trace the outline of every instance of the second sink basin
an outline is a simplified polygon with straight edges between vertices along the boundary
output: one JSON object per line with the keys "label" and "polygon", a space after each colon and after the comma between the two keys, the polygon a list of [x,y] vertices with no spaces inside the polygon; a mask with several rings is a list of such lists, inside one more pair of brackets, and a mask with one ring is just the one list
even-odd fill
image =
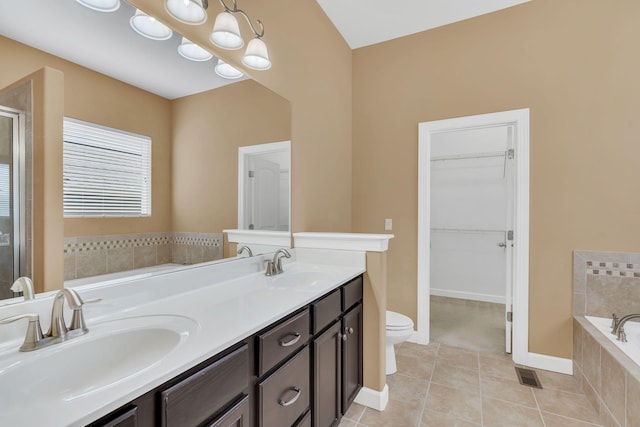
{"label": "second sink basin", "polygon": [[27,353],[20,353],[16,350],[0,355],[0,413],[7,413],[27,401],[35,399],[47,401],[53,404],[80,398],[135,377],[161,361],[188,339],[196,334],[199,328],[198,323],[186,317],[158,315],[127,318],[90,325],[88,334],[53,346]]}

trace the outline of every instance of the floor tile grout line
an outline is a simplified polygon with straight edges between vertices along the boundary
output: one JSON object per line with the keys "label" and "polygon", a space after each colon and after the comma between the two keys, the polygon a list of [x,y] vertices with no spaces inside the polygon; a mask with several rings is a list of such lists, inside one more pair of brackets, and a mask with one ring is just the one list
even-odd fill
{"label": "floor tile grout line", "polygon": [[539,403],[535,393],[533,390],[531,390],[532,394],[533,395],[540,418],[542,421],[543,426],[546,427],[546,423]]}
{"label": "floor tile grout line", "polygon": [[426,406],[432,382],[433,375],[435,370],[436,362],[440,348],[439,343],[436,348],[434,361],[433,363],[433,367],[430,374],[427,385],[427,388],[422,408],[419,415],[417,427],[421,427],[422,423],[422,419],[424,415],[425,409],[426,411]]}
{"label": "floor tile grout line", "polygon": [[[545,413],[551,415],[568,420],[573,421],[574,421],[585,424],[589,426],[598,427],[602,427],[602,425],[600,424],[594,424],[590,422],[566,416],[566,415],[557,414],[552,412],[546,411],[541,411],[541,413]],[[543,420],[544,422],[544,418],[543,416]]]}
{"label": "floor tile grout line", "polygon": [[476,360],[478,368],[478,381],[480,397],[480,426],[484,426],[483,396],[482,387],[480,368],[480,352],[477,352],[476,356]]}

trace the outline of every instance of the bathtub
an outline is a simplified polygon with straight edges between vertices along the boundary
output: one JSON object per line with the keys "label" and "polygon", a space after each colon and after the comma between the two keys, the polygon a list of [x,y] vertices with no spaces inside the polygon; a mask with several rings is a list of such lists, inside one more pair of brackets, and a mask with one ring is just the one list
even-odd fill
{"label": "bathtub", "polygon": [[627,338],[627,342],[625,343],[617,340],[617,337],[611,333],[611,319],[589,316],[584,317],[593,325],[609,340],[613,343],[638,365],[640,365],[640,323],[633,321],[626,322],[624,328]]}
{"label": "bathtub", "polygon": [[627,335],[627,342],[618,341],[617,337],[611,333],[611,319],[601,317],[585,316],[586,319],[601,332],[607,339],[613,343],[625,354],[638,365],[640,365],[640,323],[632,321],[624,324],[624,330]]}

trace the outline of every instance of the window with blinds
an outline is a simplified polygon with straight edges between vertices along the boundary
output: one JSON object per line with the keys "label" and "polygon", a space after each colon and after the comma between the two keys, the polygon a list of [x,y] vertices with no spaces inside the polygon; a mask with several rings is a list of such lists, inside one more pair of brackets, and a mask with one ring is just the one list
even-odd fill
{"label": "window with blinds", "polygon": [[64,144],[63,148],[64,210],[65,217],[110,217],[149,216],[151,212],[151,139],[146,136],[131,133],[65,117],[63,134]]}

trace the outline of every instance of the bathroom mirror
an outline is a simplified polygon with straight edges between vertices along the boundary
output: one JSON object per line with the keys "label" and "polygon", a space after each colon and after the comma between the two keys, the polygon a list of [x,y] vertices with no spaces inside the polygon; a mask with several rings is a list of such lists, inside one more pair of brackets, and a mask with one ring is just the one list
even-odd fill
{"label": "bathroom mirror", "polygon": [[[124,278],[130,271],[140,268],[162,271],[161,264],[193,264],[223,257],[231,259],[236,258],[235,245],[226,245],[221,230],[236,228],[238,223],[238,147],[291,140],[291,107],[287,100],[249,79],[223,80],[214,73],[215,60],[195,64],[179,56],[176,50],[183,38],[178,34],[165,41],[143,39],[133,31],[128,20],[136,11],[124,1],[116,14],[92,11],[71,0],[52,2],[48,0],[0,0],[0,50],[6,59],[0,72],[0,89],[45,66],[64,72],[64,115],[94,124],[152,137],[152,208],[150,217],[102,218],[64,218],[65,241],[59,244],[65,254],[65,281],[115,273]],[[108,38],[138,47],[134,58],[119,60],[114,51],[107,51],[97,43]],[[77,33],[78,27],[91,30],[106,28],[103,21],[115,19],[119,14],[126,19],[106,35]],[[57,36],[79,41],[83,48],[68,49],[64,57],[56,50],[62,43]],[[95,71],[97,59],[106,57],[111,68]],[[157,54],[161,51],[167,61],[178,61],[178,68],[161,64]],[[151,67],[141,71],[139,65],[147,63]],[[18,28],[23,28],[21,35],[14,32]]]}

